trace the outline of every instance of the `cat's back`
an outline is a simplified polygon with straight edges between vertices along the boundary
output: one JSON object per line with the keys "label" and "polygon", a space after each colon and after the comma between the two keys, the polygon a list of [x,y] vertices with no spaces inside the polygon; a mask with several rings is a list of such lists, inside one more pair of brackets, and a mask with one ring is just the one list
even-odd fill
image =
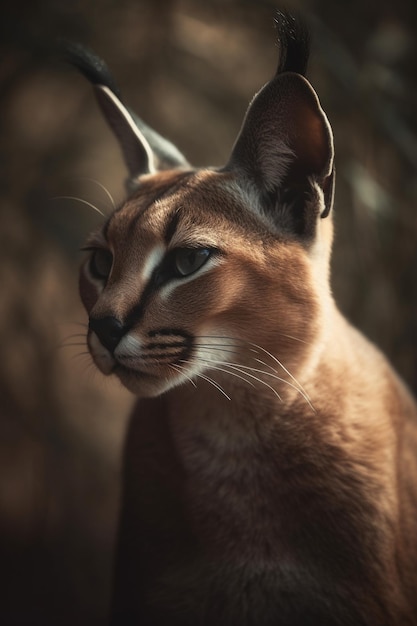
{"label": "cat's back", "polygon": [[386,529],[385,558],[391,550],[390,560],[401,587],[413,609],[413,614],[417,618],[417,602],[415,596],[417,585],[417,572],[415,565],[417,558],[417,404],[409,389],[392,367],[383,353],[347,321],[339,312],[335,310],[320,361],[307,384],[307,388],[316,401],[316,407],[322,418],[326,441],[331,441],[340,449],[345,451],[357,477],[362,476],[368,486],[367,495],[377,508],[379,518],[377,525]]}

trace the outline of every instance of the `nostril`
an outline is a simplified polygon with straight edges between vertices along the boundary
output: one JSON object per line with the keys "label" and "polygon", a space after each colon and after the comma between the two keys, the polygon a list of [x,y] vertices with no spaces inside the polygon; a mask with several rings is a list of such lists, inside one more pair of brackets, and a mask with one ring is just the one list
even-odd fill
{"label": "nostril", "polygon": [[115,349],[126,330],[122,322],[113,316],[110,316],[102,318],[90,318],[89,327],[98,337],[101,343],[111,352]]}

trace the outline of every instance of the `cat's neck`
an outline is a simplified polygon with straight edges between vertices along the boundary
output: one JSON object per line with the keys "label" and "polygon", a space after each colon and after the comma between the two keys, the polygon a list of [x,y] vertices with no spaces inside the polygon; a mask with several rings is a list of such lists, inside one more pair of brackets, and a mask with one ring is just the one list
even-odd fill
{"label": "cat's neck", "polygon": [[[223,452],[229,459],[231,451],[243,459],[249,448],[260,452],[265,447],[270,449],[274,440],[286,442],[287,429],[301,428],[309,430],[319,414],[322,421],[323,400],[321,390],[326,386],[331,395],[335,383],[349,372],[354,376],[356,364],[352,362],[350,341],[335,340],[340,325],[346,325],[344,319],[335,311],[334,333],[330,329],[330,323],[319,332],[320,337],[310,346],[303,346],[304,356],[301,364],[296,369],[279,361],[274,362],[261,355],[269,367],[235,370],[214,371],[203,378],[197,378],[194,384],[187,383],[169,392],[166,397],[172,427],[179,449],[186,455],[192,450],[198,450],[200,446],[210,448],[216,463]],[[327,372],[330,367],[334,371],[331,379],[323,382],[323,372]],[[333,359],[329,355],[328,345],[335,344]],[[343,401],[339,390],[339,402]]]}
{"label": "cat's neck", "polygon": [[[229,399],[205,381],[198,382],[197,387],[183,386],[168,394],[169,416],[173,439],[187,478],[187,498],[202,529],[207,528],[219,552],[236,546],[236,559],[253,560],[255,551],[263,560],[268,551],[281,549],[279,523],[283,509],[289,519],[304,518],[296,503],[313,501],[326,508],[329,500],[337,504],[341,497],[348,503],[350,490],[353,498],[363,488],[362,500],[372,509],[374,501],[367,492],[369,485],[376,491],[380,483],[384,481],[387,503],[394,492],[394,476],[389,473],[385,459],[390,453],[390,438],[384,436],[392,427],[389,418],[384,418],[384,408],[387,371],[377,351],[370,350],[368,359],[375,372],[370,384],[381,386],[380,403],[364,423],[368,390],[360,387],[361,373],[361,337],[353,330],[351,336],[339,341],[330,356],[328,348],[311,352],[311,361],[302,373],[303,395],[292,388],[284,389],[280,398],[267,387],[260,385],[257,391],[235,378],[228,388]],[[357,464],[366,467],[366,482],[362,487],[351,477],[351,468]],[[353,396],[345,384],[346,377],[353,377],[359,392]],[[381,449],[380,457],[371,458],[370,449]],[[339,331],[339,324],[347,325],[342,319],[335,321],[335,334]],[[373,423],[375,414],[379,418],[379,428]],[[337,340],[328,333],[328,342]],[[385,421],[383,428],[385,434],[381,436],[381,423]],[[321,502],[324,492],[327,503]],[[242,548],[247,544],[248,555]]]}

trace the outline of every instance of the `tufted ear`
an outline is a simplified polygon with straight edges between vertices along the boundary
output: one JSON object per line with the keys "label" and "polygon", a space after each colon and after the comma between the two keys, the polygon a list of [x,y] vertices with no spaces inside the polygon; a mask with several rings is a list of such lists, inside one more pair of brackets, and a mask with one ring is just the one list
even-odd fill
{"label": "tufted ear", "polygon": [[[334,188],[334,160],[333,137],[330,125],[313,88],[303,75],[306,71],[309,53],[309,41],[307,29],[299,19],[286,13],[279,13],[276,20],[280,57],[276,76],[256,94],[248,109],[239,135],[235,143],[227,168],[235,171],[242,185],[248,185],[258,193],[260,206],[264,212],[270,212],[275,221],[285,221],[285,226],[302,235],[310,235],[315,227],[317,212],[323,217],[327,216],[332,208]],[[317,185],[322,191],[323,197],[317,201]]]}
{"label": "tufted ear", "polygon": [[93,85],[97,100],[107,122],[114,133],[120,145],[129,173],[127,187],[134,186],[135,179],[142,174],[152,173],[158,170],[189,167],[187,160],[172,143],[162,137],[148,126],[125,106],[121,99],[120,93],[105,63],[97,56],[79,44],[71,42],[64,45],[66,59],[79,70]]}
{"label": "tufted ear", "polygon": [[236,170],[240,176],[253,184],[260,193],[273,194],[292,187],[304,189],[310,180],[316,182],[323,190],[325,204],[322,216],[328,215],[331,207],[333,195],[333,140],[331,128],[325,114],[313,89],[307,80],[299,74],[285,73],[277,76],[271,81],[257,94],[249,107],[240,133],[234,146],[228,167]]}

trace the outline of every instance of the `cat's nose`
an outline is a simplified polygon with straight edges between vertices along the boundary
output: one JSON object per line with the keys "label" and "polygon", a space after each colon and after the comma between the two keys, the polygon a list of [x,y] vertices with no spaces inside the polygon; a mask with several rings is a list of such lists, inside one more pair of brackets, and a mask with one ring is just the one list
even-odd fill
{"label": "cat's nose", "polygon": [[122,322],[113,316],[108,316],[101,318],[90,318],[89,323],[89,328],[96,334],[103,346],[111,352],[113,352],[122,337],[125,333],[126,329]]}

